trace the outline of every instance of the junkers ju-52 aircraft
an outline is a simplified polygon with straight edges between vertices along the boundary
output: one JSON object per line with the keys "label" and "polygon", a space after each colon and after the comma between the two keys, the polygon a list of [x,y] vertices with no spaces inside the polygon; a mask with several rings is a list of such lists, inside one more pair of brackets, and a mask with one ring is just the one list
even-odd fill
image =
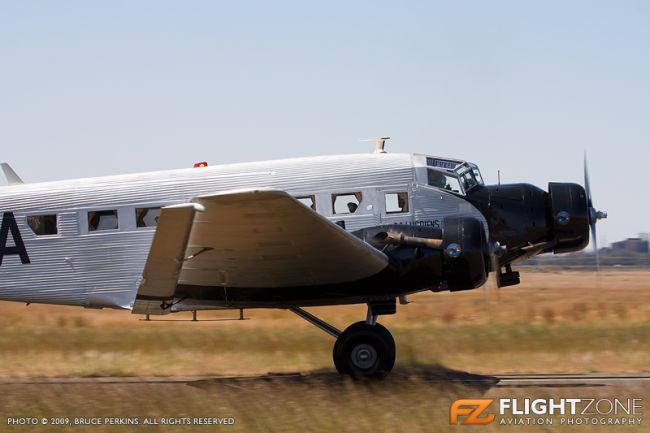
{"label": "junkers ju-52 aircraft", "polygon": [[[200,163],[194,168],[160,172],[27,184],[6,164],[2,165],[9,184],[0,188],[0,300],[107,308],[130,309],[134,314],[157,315],[186,311],[253,308],[285,308],[334,336],[333,361],[339,373],[357,377],[386,375],[395,362],[395,343],[389,331],[377,322],[377,316],[396,313],[396,300],[416,292],[470,290],[484,285],[490,272],[496,273],[499,286],[517,285],[521,279],[511,265],[541,253],[578,251],[585,247],[597,221],[607,215],[594,209],[588,189],[573,183],[549,183],[547,192],[528,184],[485,185],[477,166],[467,161],[416,154],[393,154],[384,152],[384,139],[378,139],[376,153],[316,157],[214,166]],[[367,317],[341,331],[308,312],[302,307],[367,303]]]}

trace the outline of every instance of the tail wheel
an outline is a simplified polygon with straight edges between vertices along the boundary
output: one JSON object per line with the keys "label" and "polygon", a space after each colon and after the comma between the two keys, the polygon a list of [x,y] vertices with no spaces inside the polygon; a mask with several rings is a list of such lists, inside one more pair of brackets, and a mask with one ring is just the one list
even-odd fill
{"label": "tail wheel", "polygon": [[395,360],[395,342],[389,331],[380,324],[370,325],[365,322],[357,322],[348,327],[337,339],[333,351],[333,358],[337,371],[343,375],[350,375],[354,377],[384,377],[392,370]]}

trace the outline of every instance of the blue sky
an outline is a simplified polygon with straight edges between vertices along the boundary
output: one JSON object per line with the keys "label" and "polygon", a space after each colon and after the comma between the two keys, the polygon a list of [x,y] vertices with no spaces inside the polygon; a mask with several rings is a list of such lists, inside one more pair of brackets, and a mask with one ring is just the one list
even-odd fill
{"label": "blue sky", "polygon": [[371,151],[371,144],[358,142],[359,138],[389,134],[389,152],[417,152],[468,159],[479,164],[487,181],[493,183],[500,168],[503,182],[529,182],[545,188],[548,181],[582,181],[582,154],[588,150],[592,186],[597,206],[609,211],[610,218],[598,226],[601,244],[650,230],[647,168],[650,156],[650,3],[641,1],[595,1],[325,2],[111,1],[12,2],[0,0],[0,160],[9,161],[27,182],[184,167],[203,159],[213,164],[297,156]]}

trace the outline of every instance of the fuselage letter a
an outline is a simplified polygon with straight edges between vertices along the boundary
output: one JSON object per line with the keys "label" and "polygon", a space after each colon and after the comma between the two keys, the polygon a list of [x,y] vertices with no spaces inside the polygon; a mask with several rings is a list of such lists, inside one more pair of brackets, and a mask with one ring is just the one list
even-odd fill
{"label": "fuselage letter a", "polygon": [[[5,255],[19,255],[22,264],[29,264],[30,260],[28,255],[21,235],[19,230],[13,212],[5,212],[3,215],[2,223],[0,227],[0,265],[1,267]],[[14,246],[7,246],[8,236],[10,232],[13,240]]]}

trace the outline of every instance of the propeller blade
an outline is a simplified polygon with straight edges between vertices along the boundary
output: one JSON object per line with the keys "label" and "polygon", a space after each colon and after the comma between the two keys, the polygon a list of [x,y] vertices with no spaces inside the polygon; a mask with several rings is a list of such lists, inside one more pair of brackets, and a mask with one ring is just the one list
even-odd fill
{"label": "propeller blade", "polygon": [[600,272],[600,265],[599,252],[597,238],[596,225],[596,221],[595,221],[591,224],[591,228],[592,242],[595,254],[596,260],[596,264],[597,272]]}
{"label": "propeller blade", "polygon": [[593,208],[592,198],[590,188],[589,177],[588,173],[587,154],[585,150],[584,156],[584,160],[583,164],[584,170],[584,179],[585,189],[587,197],[587,204],[589,208]]}
{"label": "propeller blade", "polygon": [[589,180],[587,159],[587,155],[585,150],[584,159],[584,174],[585,190],[587,197],[587,203],[589,215],[589,224],[591,233],[591,237],[595,255],[597,272],[600,272],[600,262],[598,245],[597,240],[596,222],[600,219],[607,218],[607,213],[603,211],[597,211],[593,206],[593,201],[591,193]]}

